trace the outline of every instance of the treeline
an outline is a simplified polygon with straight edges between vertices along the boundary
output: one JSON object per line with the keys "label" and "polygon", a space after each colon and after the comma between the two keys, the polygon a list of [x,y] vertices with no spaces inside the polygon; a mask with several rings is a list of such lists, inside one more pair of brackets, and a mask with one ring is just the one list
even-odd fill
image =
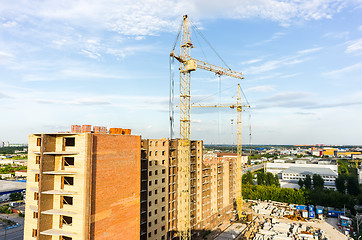
{"label": "treeline", "polygon": [[25,148],[28,148],[24,146],[22,147],[4,147],[0,148],[0,154],[5,154],[3,155],[10,154],[14,154],[16,150],[17,151],[21,151]]}
{"label": "treeline", "polygon": [[[298,184],[301,190],[303,187],[309,190],[310,188],[311,190],[313,185],[314,190],[315,189],[323,189],[324,187],[324,181],[322,177],[318,174],[314,174],[312,177],[312,179],[310,175],[307,175],[305,179],[299,179]],[[312,184],[312,180],[313,180],[313,184]]]}
{"label": "treeline", "polygon": [[5,165],[0,165],[0,174],[5,174],[12,173],[16,171],[23,170],[27,170],[27,166],[19,166],[13,167],[9,164]]}
{"label": "treeline", "polygon": [[[264,185],[269,186],[273,185],[280,186],[279,179],[277,175],[273,175],[272,173],[268,172],[267,173],[261,172],[257,172],[257,177],[256,181],[258,185]],[[247,173],[243,174],[242,179],[243,184],[249,184],[253,185],[254,183],[254,178],[253,174],[249,171]]]}
{"label": "treeline", "polygon": [[352,214],[355,214],[354,205],[357,204],[362,204],[362,195],[355,196],[348,194],[344,194],[337,191],[325,189],[304,189],[281,188],[274,185],[270,186],[256,185],[245,184],[247,185],[243,185],[242,193],[244,199],[263,200],[270,200],[289,203],[294,204],[307,205],[311,204],[338,208],[342,209],[344,206],[350,210]]}
{"label": "treeline", "polygon": [[268,154],[262,154],[252,153],[250,157],[248,158],[253,159],[259,159],[263,157],[268,158],[274,158],[274,160],[277,156],[277,155],[266,153]]}
{"label": "treeline", "polygon": [[281,188],[277,186],[273,185],[269,186],[261,185],[255,185],[245,184],[247,185],[243,185],[242,192],[243,198],[246,199],[258,200],[259,199],[264,201],[265,200],[269,200],[298,204],[305,204],[307,201],[305,192],[289,188]]}

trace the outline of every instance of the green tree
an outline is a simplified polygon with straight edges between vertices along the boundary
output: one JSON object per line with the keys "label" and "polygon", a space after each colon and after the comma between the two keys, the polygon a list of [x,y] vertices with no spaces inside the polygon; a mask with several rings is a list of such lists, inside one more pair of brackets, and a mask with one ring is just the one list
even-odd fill
{"label": "green tree", "polygon": [[314,174],[313,177],[313,183],[314,189],[323,189],[324,187],[324,181],[322,177],[318,174]]}
{"label": "green tree", "polygon": [[347,179],[347,192],[352,195],[356,195],[355,196],[359,194],[360,190],[359,189],[359,185],[358,180],[357,178],[353,176],[349,176]]}
{"label": "green tree", "polygon": [[340,175],[336,178],[335,183],[336,187],[338,192],[339,192],[344,194],[346,189],[345,182],[345,177],[342,175]]}
{"label": "green tree", "polygon": [[242,179],[243,184],[251,184],[252,186],[253,182],[253,176],[251,172],[249,170],[247,173],[243,174]]}
{"label": "green tree", "polygon": [[265,176],[265,185],[269,186],[274,185],[275,185],[275,179],[273,174],[269,172],[267,172]]}
{"label": "green tree", "polygon": [[304,184],[304,180],[303,179],[299,179],[298,184],[301,190],[303,188]]}
{"label": "green tree", "polygon": [[13,192],[15,193],[11,193],[10,196],[10,200],[13,201],[22,200],[23,198],[23,197],[22,193],[18,192]]}
{"label": "green tree", "polygon": [[265,185],[265,174],[262,172],[258,172],[257,175],[257,184],[260,185]]}
{"label": "green tree", "polygon": [[307,189],[311,189],[312,183],[311,184],[311,179],[310,175],[306,175],[306,177],[304,181],[305,188]]}
{"label": "green tree", "polygon": [[277,174],[275,174],[275,178],[274,182],[277,187],[281,187],[280,186],[279,178]]}

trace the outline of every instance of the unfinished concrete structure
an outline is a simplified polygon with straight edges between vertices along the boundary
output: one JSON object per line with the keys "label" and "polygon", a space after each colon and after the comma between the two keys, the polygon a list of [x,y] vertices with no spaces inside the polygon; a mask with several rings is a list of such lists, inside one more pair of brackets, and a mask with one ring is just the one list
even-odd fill
{"label": "unfinished concrete structure", "polygon": [[[94,127],[92,133],[90,125],[72,126],[72,133],[32,134],[29,138],[29,154],[26,208],[24,239],[56,240],[95,239],[177,239],[179,235],[180,215],[186,210],[178,208],[180,199],[179,181],[180,177],[179,162],[185,149],[180,140],[158,139],[141,140],[140,136],[129,135],[131,130],[117,129],[110,129],[108,134],[106,128]],[[191,232],[193,239],[202,239],[205,230],[214,230],[223,222],[228,222],[235,212],[236,186],[236,157],[215,157],[203,159],[203,141],[191,141],[190,175],[191,179],[190,206]]]}
{"label": "unfinished concrete structure", "polygon": [[141,136],[101,133],[101,131],[91,132],[89,126],[82,129],[73,129],[74,133],[34,134],[29,136],[29,152],[27,190],[25,220],[24,239],[54,240],[97,239],[139,239],[140,229],[140,146]]}
{"label": "unfinished concrete structure", "polygon": [[[144,188],[141,190],[148,194],[141,194],[141,226],[141,239],[153,239],[157,240],[170,239],[176,239],[180,236],[178,228],[180,220],[179,216],[183,209],[178,208],[180,199],[178,196],[180,195],[178,186],[181,172],[176,170],[179,168],[179,162],[182,157],[184,147],[179,140],[157,139],[151,139],[147,140],[142,140],[142,161],[144,161],[142,172],[148,173],[143,175],[142,181]],[[236,158],[218,157],[203,160],[203,145],[202,141],[191,141],[190,176],[191,181],[190,200],[190,212],[191,234],[193,239],[203,239],[203,233],[207,230],[216,230],[221,223],[229,221],[234,215],[236,195]],[[147,180],[144,178],[147,174]]]}

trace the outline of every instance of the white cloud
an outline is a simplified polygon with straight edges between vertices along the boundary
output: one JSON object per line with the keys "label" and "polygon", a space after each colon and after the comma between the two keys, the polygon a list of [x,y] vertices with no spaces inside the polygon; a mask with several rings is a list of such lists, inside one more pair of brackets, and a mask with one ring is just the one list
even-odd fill
{"label": "white cloud", "polygon": [[[51,71],[46,71],[38,70],[34,73],[25,74],[23,77],[23,81],[27,82],[50,81],[54,81],[68,79],[77,80],[77,79],[81,80],[88,79],[119,79],[130,78],[124,74],[119,73],[119,74],[105,72],[105,71],[90,68],[62,66],[60,69],[54,69]],[[54,66],[49,66],[50,69],[54,68]]]}
{"label": "white cloud", "polygon": [[0,99],[5,98],[9,98],[9,96],[7,96],[7,95],[0,92]]}
{"label": "white cloud", "polygon": [[323,48],[319,47],[316,47],[318,48],[312,48],[298,51],[298,54],[305,54],[317,52],[321,50]]}
{"label": "white cloud", "polygon": [[[90,0],[81,0],[77,1],[69,0],[59,1],[53,0],[45,1],[29,1],[23,0],[15,1],[8,0],[2,2],[0,9],[0,15],[20,20],[20,24],[28,20],[29,18],[34,17],[31,23],[36,24],[36,20],[66,23],[75,26],[85,26],[96,29],[106,29],[126,35],[142,36],[147,35],[156,35],[160,32],[167,31],[177,31],[182,14],[187,13],[194,19],[217,18],[247,19],[252,18],[260,18],[267,19],[288,25],[295,20],[317,20],[325,18],[330,18],[344,7],[345,3],[339,0],[322,0],[308,1],[292,0],[288,1],[270,0],[247,0],[243,1],[235,0],[227,0],[223,1],[213,0],[201,0],[197,1],[187,0],[178,0],[174,1],[164,0],[143,0],[139,1],[123,0],[106,0],[102,1]],[[15,20],[11,19],[7,22],[12,22]]]}
{"label": "white cloud", "polygon": [[101,55],[99,53],[90,51],[88,50],[83,50],[85,49],[81,50],[81,54],[82,53],[89,57],[93,59],[99,59]]}
{"label": "white cloud", "polygon": [[356,53],[361,54],[362,52],[362,38],[352,41],[348,41],[346,44],[348,45],[345,51],[345,53]]}
{"label": "white cloud", "polygon": [[6,22],[1,24],[1,26],[5,27],[6,28],[12,28],[17,26],[19,24],[15,21],[8,21]]}
{"label": "white cloud", "polygon": [[292,57],[287,57],[275,60],[271,60],[264,63],[258,66],[253,66],[249,68],[244,71],[247,74],[260,74],[277,69],[285,66],[298,64],[306,61],[308,59],[298,59],[299,56],[296,56]]}
{"label": "white cloud", "polygon": [[15,56],[11,53],[2,51],[0,51],[0,64],[8,64],[12,62]]}
{"label": "white cloud", "polygon": [[199,119],[193,119],[192,118],[191,123],[202,123],[203,121]]}
{"label": "white cloud", "polygon": [[340,39],[344,39],[348,37],[349,36],[349,32],[345,31],[343,32],[330,32],[323,35],[322,37],[329,38]]}
{"label": "white cloud", "polygon": [[72,105],[107,105],[111,104],[111,102],[107,100],[103,99],[91,98],[79,98],[81,99],[69,100],[65,100],[47,99],[37,99],[36,101],[37,103],[48,104],[53,104]]}
{"label": "white cloud", "polygon": [[263,99],[262,101],[265,102],[278,102],[283,101],[281,102],[287,101],[291,101],[306,98],[308,98],[315,95],[314,93],[308,92],[281,92],[283,93],[278,93],[274,95]]}
{"label": "white cloud", "polygon": [[282,75],[278,77],[280,78],[284,78],[282,79],[289,78],[290,78],[300,75],[300,73],[296,73],[294,74]]}
{"label": "white cloud", "polygon": [[337,78],[344,74],[352,72],[358,70],[362,70],[362,62],[361,62],[339,69],[328,72],[323,73],[322,75],[328,76],[331,77],[337,77]]}
{"label": "white cloud", "polygon": [[263,45],[276,40],[280,38],[285,35],[287,34],[283,32],[277,32],[275,33],[268,39],[258,42],[248,45],[251,46],[258,46]]}
{"label": "white cloud", "polygon": [[271,85],[265,85],[261,86],[258,86],[249,88],[244,91],[248,92],[266,92],[273,91],[275,90],[275,86]]}
{"label": "white cloud", "polygon": [[258,59],[253,59],[246,61],[245,61],[240,64],[244,65],[257,63],[263,60],[261,59],[263,58],[256,58]]}
{"label": "white cloud", "polygon": [[[304,56],[306,55],[317,52],[323,49],[324,48],[318,47],[314,48],[311,48],[298,51],[296,55],[292,56],[287,56],[272,60],[267,61],[263,63],[258,66],[252,66],[243,71],[247,74],[260,74],[274,70],[280,68],[287,66],[294,65],[302,63],[311,59]],[[290,76],[294,76],[297,74],[293,74]],[[256,64],[260,61],[255,61]],[[287,75],[286,77],[291,77]]]}
{"label": "white cloud", "polygon": [[247,1],[244,1],[236,6],[235,5],[235,10],[230,12],[230,16],[231,14],[235,15],[235,18],[250,18],[256,16],[258,16],[265,19],[269,19],[283,23],[287,23],[294,19],[311,20],[318,20],[324,18],[331,18],[335,12],[339,12],[343,5],[343,1],[331,1],[325,0],[307,1],[303,1],[293,0],[286,2],[287,1],[267,0],[251,0]]}

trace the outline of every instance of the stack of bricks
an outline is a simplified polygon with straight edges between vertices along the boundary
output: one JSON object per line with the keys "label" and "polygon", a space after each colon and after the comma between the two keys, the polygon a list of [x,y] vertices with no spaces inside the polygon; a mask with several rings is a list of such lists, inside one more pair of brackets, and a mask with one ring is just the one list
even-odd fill
{"label": "stack of bricks", "polygon": [[113,128],[110,128],[109,131],[110,134],[117,134],[126,135],[130,135],[131,133],[131,129],[114,128]]}
{"label": "stack of bricks", "polygon": [[82,125],[82,133],[91,133],[92,126],[90,125]]}
{"label": "stack of bricks", "polygon": [[107,133],[107,127],[101,126],[94,126],[93,128],[93,132],[96,133]]}
{"label": "stack of bricks", "polygon": [[71,133],[81,133],[81,126],[79,125],[71,125]]}

